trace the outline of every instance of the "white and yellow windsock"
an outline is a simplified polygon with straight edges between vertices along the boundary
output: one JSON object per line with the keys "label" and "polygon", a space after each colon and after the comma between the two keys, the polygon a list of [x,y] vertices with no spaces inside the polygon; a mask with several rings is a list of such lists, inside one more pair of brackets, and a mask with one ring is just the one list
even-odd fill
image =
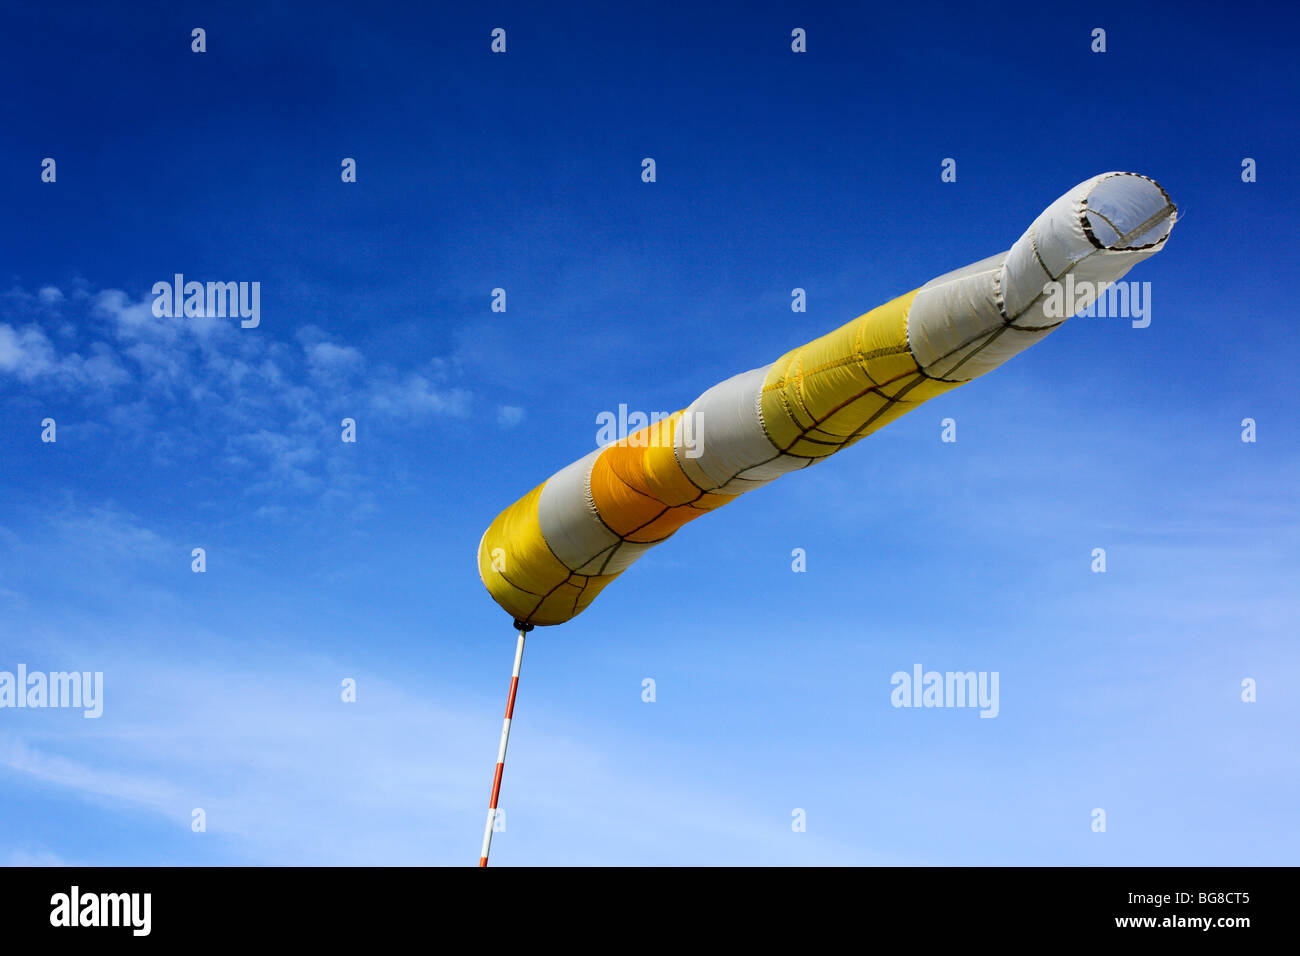
{"label": "white and yellow windsock", "polygon": [[[1087,180],[1052,203],[1009,250],[939,277],[760,368],[734,376],[710,388],[680,413],[594,451],[563,469],[500,513],[481,538],[478,557],[480,574],[493,599],[522,625],[558,625],[581,613],[607,585],[638,558],[689,521],[789,472],[817,463],[936,396],[987,373],[1043,338],[1165,244],[1176,218],[1176,208],[1159,184],[1138,174],[1111,172]],[[1072,293],[1063,312],[1060,282]]]}

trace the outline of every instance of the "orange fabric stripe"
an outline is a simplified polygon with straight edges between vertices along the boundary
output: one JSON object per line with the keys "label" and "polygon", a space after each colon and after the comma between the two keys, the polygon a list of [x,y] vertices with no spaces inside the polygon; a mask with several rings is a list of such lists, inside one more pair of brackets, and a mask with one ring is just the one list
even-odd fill
{"label": "orange fabric stripe", "polygon": [[652,424],[607,447],[594,463],[591,475],[592,499],[602,520],[612,531],[629,541],[645,543],[663,540],[691,520],[732,500],[735,496],[703,494],[687,477],[678,465],[672,443],[675,427],[681,415],[680,411],[669,418]]}

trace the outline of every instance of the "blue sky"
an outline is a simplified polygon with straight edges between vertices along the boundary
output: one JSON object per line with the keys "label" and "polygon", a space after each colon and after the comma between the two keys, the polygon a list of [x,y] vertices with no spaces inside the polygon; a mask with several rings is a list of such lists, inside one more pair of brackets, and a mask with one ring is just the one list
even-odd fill
{"label": "blue sky", "polygon": [[[1007,248],[1054,198],[1099,171],[1132,169],[1160,180],[1183,215],[1165,250],[1128,277],[1152,283],[1151,325],[1080,317],[992,375],[934,401],[817,468],[791,475],[688,527],[634,566],[577,620],[530,636],[493,850],[496,864],[1295,864],[1300,800],[1296,342],[1297,83],[1292,14],[1248,6],[1135,5],[855,8],[754,4],[653,7],[495,5],[480,12],[282,4],[6,10],[0,62],[15,95],[1,103],[0,182],[0,669],[103,671],[104,716],[90,721],[74,710],[0,710],[0,863],[175,864],[473,864],[477,856],[513,648],[511,623],[478,582],[474,549],[496,512],[595,445],[596,415],[619,407],[663,412],[944,272]],[[193,279],[261,282],[261,323],[152,317],[150,287],[180,272]],[[999,672],[1000,713],[891,707],[891,674],[925,669]],[[358,443],[339,442],[342,417],[358,420]],[[507,29],[507,54],[488,52],[492,28]],[[340,182],[341,158],[357,159],[358,182]],[[1107,53],[1089,52],[1092,28],[1107,29]],[[792,28],[807,29],[808,53],[790,52]],[[191,548],[207,549],[207,573],[190,572]],[[942,158],[957,159],[958,182],[940,183]],[[808,290],[808,312],[790,312],[793,287]],[[944,417],[958,421],[958,442],[939,441]],[[190,52],[190,29],[202,26],[208,52]],[[43,418],[57,420],[57,443],[39,441]],[[506,313],[489,311],[494,287],[507,289]],[[57,182],[40,181],[42,158],[57,160]],[[207,811],[207,833],[190,832],[194,807]],[[339,701],[346,677],[358,681],[357,703]],[[1244,157],[1257,160],[1258,182],[1241,182]]]}

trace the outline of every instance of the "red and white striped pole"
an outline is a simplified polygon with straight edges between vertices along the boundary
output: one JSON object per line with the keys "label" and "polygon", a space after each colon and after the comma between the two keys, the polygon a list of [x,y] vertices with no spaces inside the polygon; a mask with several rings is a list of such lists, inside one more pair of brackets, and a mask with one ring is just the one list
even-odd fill
{"label": "red and white striped pole", "polygon": [[514,623],[518,631],[518,638],[514,660],[513,668],[493,784],[479,864],[480,868],[487,866],[495,820],[512,717],[520,673],[526,633],[533,629],[533,625],[523,623],[516,619]]}

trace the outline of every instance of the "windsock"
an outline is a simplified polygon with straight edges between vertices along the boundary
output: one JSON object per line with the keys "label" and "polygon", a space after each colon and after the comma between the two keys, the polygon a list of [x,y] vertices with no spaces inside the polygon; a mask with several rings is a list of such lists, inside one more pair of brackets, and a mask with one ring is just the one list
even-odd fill
{"label": "windsock", "polygon": [[[522,625],[556,625],[572,619],[632,563],[688,522],[786,474],[819,463],[929,400],[989,372],[1036,343],[1164,245],[1176,219],[1176,208],[1158,183],[1138,174],[1109,172],[1085,181],[1051,204],[1009,250],[941,276],[780,357],[770,365],[740,374],[711,387],[681,412],[590,453],[557,473],[496,516],[479,542],[479,573],[493,599]],[[1062,285],[1072,292],[1067,308],[1060,308]]]}

